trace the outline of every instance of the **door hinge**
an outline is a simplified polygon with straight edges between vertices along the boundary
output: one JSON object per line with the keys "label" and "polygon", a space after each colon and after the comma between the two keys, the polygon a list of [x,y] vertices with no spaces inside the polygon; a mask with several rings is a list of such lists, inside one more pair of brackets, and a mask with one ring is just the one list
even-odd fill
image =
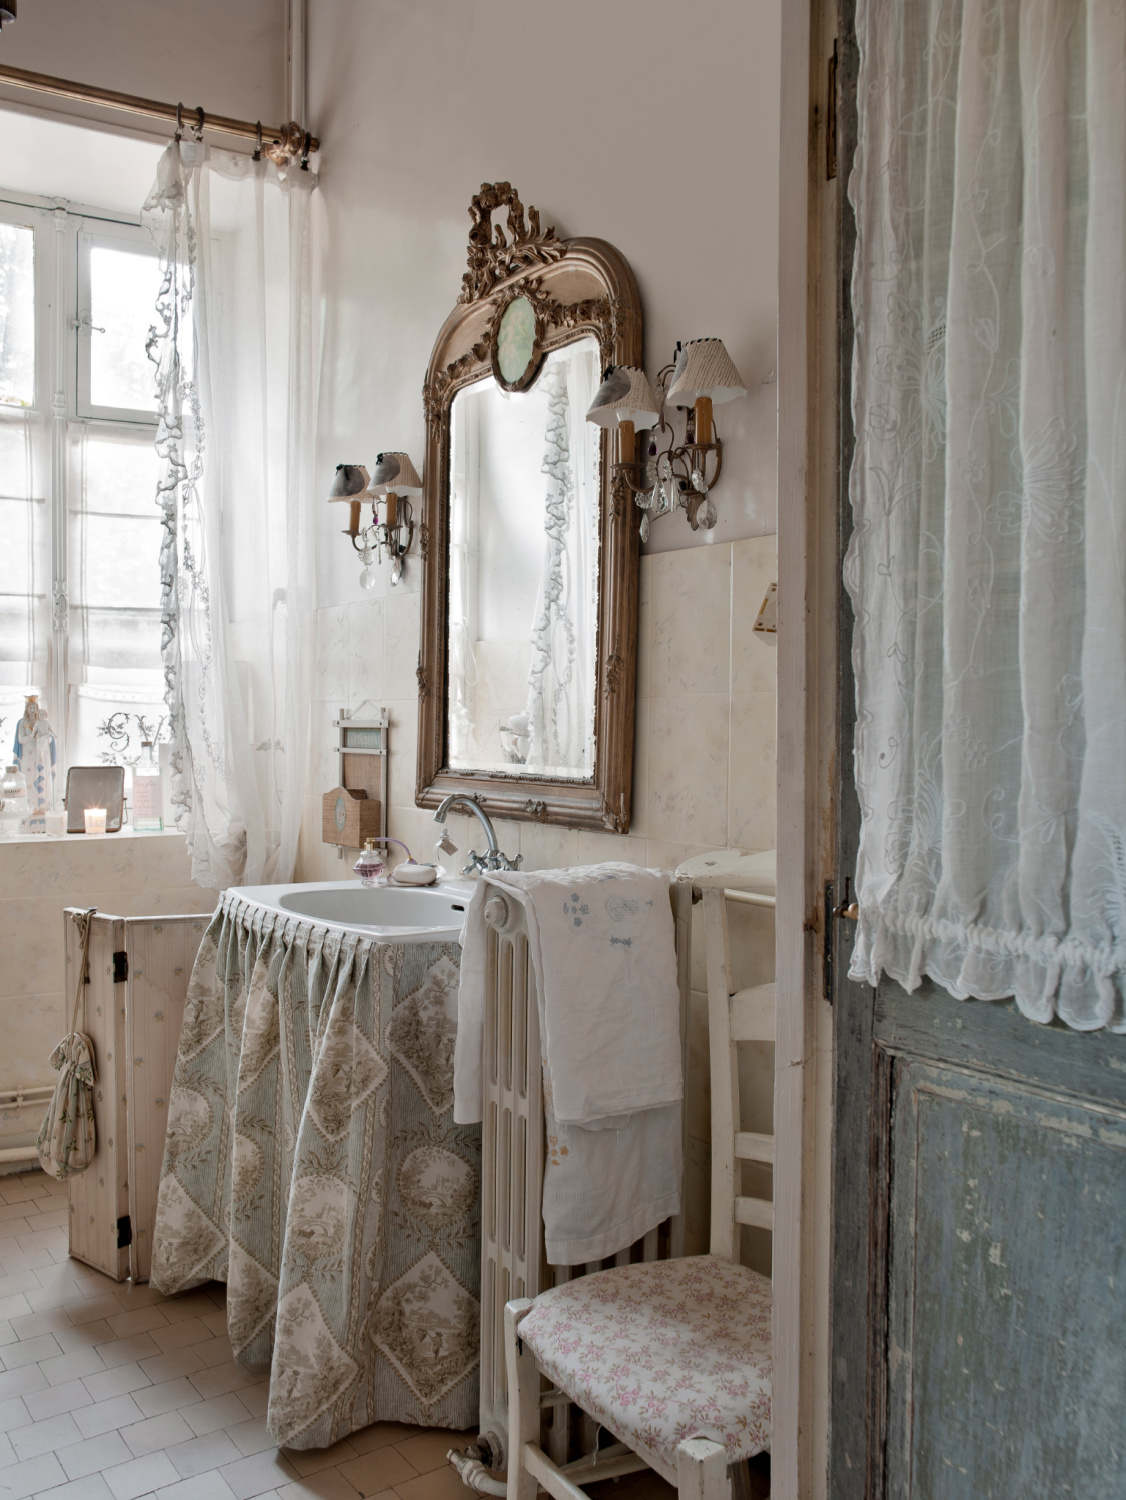
{"label": "door hinge", "polygon": [[837,177],[837,86],[838,62],[838,41],[834,39],[832,55],[828,61],[826,111],[826,178],[831,181]]}
{"label": "door hinge", "polygon": [[117,1218],[117,1248],[122,1249],[130,1247],[133,1239],[131,1221],[129,1215]]}
{"label": "door hinge", "polygon": [[113,984],[127,982],[129,975],[128,957],[126,951],[120,950],[113,952]]}

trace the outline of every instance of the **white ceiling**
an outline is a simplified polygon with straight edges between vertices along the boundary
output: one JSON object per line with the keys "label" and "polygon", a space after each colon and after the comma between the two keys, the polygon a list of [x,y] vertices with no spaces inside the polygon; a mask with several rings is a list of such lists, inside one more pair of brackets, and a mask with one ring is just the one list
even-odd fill
{"label": "white ceiling", "polygon": [[163,148],[157,143],[9,109],[0,109],[0,192],[11,194],[28,193],[138,215],[155,177],[156,164]]}

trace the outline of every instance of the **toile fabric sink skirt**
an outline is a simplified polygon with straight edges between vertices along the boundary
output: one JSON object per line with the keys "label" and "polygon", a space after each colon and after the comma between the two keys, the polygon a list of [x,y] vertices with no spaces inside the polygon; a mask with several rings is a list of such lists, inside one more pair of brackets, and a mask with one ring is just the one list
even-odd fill
{"label": "toile fabric sink skirt", "polygon": [[154,1229],[151,1281],[169,1295],[214,1279],[227,1282],[228,1332],[237,1361],[271,1364],[267,1427],[277,1443],[296,1449],[326,1446],[378,1420],[464,1429],[475,1424],[478,1408],[480,1233],[480,1127],[453,1124],[453,1062],[460,949],[450,942],[385,943],[266,910],[227,891],[201,944],[189,987],[169,1106],[168,1129]]}

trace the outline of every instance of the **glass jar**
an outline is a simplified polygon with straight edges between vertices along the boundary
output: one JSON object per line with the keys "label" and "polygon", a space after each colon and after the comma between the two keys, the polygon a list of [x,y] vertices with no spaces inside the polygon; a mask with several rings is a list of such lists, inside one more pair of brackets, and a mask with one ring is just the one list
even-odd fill
{"label": "glass jar", "polygon": [[164,826],[163,813],[163,788],[160,768],[154,757],[153,746],[151,740],[143,740],[141,747],[140,759],[133,769],[133,803],[132,824],[135,831],[162,831]]}
{"label": "glass jar", "polygon": [[16,764],[7,767],[0,782],[0,825],[5,837],[15,837],[21,832],[30,813],[27,781]]}

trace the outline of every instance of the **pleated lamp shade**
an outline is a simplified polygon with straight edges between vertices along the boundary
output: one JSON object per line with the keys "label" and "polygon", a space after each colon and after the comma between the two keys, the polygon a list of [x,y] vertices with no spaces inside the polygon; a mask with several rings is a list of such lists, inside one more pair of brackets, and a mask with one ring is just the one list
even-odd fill
{"label": "pleated lamp shade", "polygon": [[710,398],[716,405],[747,394],[740,375],[720,338],[695,339],[685,344],[677,359],[667,399],[673,405],[690,406],[700,397]]}
{"label": "pleated lamp shade", "polygon": [[632,422],[636,428],[650,428],[659,421],[659,405],[643,370],[622,365],[610,367],[587,413],[587,420],[601,427],[612,427],[619,422]]}
{"label": "pleated lamp shade", "polygon": [[368,471],[361,465],[342,464],[337,466],[329,496],[329,501],[358,502],[366,491],[369,481]]}
{"label": "pleated lamp shade", "polygon": [[373,496],[391,492],[401,495],[420,495],[423,489],[422,482],[415,469],[409,456],[401,452],[386,452],[378,455],[370,483],[369,494]]}

